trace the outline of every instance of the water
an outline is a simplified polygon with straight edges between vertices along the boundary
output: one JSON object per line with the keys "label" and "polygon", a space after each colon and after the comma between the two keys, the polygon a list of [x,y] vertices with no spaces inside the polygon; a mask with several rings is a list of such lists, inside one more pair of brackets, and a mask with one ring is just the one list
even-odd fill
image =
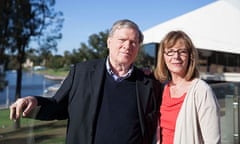
{"label": "water", "polygon": [[[46,79],[43,75],[30,72],[23,72],[22,79],[22,84],[21,97],[24,97],[30,95],[34,95],[41,96],[46,88],[55,84],[60,83],[60,81]],[[4,89],[4,90],[0,92],[0,105],[2,104],[6,104],[8,98],[7,97],[8,95],[9,99],[9,103],[11,103],[16,100],[15,99],[16,81],[17,75],[16,71],[7,71],[6,74],[6,80],[8,80],[8,87]]]}

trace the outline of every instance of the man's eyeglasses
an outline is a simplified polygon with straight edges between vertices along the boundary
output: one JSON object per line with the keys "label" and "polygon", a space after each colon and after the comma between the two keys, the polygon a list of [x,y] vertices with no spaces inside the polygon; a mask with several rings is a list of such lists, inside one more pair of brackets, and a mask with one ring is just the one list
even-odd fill
{"label": "man's eyeglasses", "polygon": [[172,56],[176,53],[181,56],[187,56],[188,54],[188,50],[186,49],[181,49],[175,50],[171,49],[164,52],[167,56]]}

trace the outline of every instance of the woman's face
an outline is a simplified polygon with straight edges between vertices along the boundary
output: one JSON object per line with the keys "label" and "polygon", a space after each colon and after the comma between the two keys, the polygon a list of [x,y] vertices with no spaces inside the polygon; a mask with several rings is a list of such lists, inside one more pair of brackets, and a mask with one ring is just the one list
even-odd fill
{"label": "woman's face", "polygon": [[184,77],[187,71],[189,60],[189,54],[188,50],[185,45],[184,41],[180,39],[181,40],[178,40],[174,46],[169,48],[165,48],[164,53],[164,60],[168,69],[172,76],[173,75],[177,75],[183,77]]}

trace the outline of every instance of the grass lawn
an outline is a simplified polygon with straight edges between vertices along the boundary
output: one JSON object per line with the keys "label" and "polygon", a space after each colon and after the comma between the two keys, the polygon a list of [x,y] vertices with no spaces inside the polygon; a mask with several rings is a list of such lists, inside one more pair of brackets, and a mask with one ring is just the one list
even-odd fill
{"label": "grass lawn", "polygon": [[52,69],[47,69],[45,70],[36,71],[34,72],[48,75],[60,77],[64,77],[67,76],[67,75],[69,71],[70,70],[64,70],[60,69],[56,70]]}
{"label": "grass lawn", "polygon": [[7,109],[3,109],[5,110],[0,110],[0,144],[63,144],[65,143],[66,125],[66,120],[58,121],[57,120],[53,121],[42,121],[25,118],[21,119],[21,128],[14,130],[13,126],[14,122],[10,120],[9,119],[9,110]]}

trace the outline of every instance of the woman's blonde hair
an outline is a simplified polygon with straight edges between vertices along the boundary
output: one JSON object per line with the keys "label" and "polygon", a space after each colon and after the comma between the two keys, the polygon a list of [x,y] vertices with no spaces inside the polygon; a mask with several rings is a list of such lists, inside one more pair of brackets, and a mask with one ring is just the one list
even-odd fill
{"label": "woman's blonde hair", "polygon": [[179,40],[182,40],[184,43],[188,51],[189,57],[189,62],[187,67],[187,71],[185,75],[186,80],[191,80],[194,78],[199,77],[199,72],[197,68],[198,56],[198,52],[189,36],[184,32],[180,30],[176,31],[172,31],[167,34],[160,43],[157,56],[157,63],[156,67],[154,71],[155,78],[161,81],[171,80],[171,76],[169,71],[165,63],[164,56],[164,51],[168,48],[170,48],[174,46]]}

